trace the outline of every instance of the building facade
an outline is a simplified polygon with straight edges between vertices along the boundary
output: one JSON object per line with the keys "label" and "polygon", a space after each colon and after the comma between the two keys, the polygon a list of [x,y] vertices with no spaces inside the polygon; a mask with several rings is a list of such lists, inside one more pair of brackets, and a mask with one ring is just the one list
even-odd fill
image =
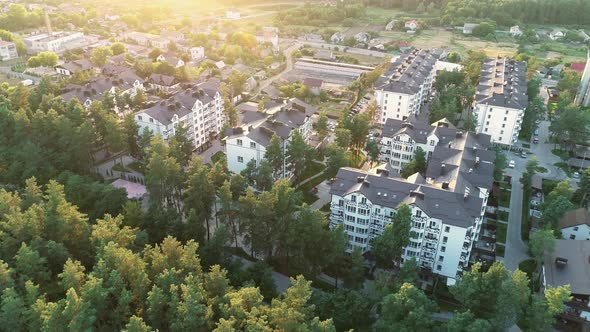
{"label": "building facade", "polygon": [[0,39],[0,61],[5,61],[13,59],[18,57],[18,55],[16,47],[14,43],[12,42],[4,41]]}
{"label": "building facade", "polygon": [[34,54],[41,52],[48,52],[61,53],[67,50],[86,46],[87,42],[82,32],[57,32],[52,34],[40,34],[31,36],[24,38],[28,53]]}
{"label": "building facade", "polygon": [[526,63],[504,58],[486,59],[482,66],[481,78],[475,96],[473,111],[477,121],[476,132],[490,135],[493,143],[510,146],[516,143],[521,129],[524,113],[528,103],[526,76]]}
{"label": "building facade", "polygon": [[371,250],[371,240],[381,235],[386,225],[391,223],[396,212],[401,204],[407,204],[412,210],[411,238],[410,243],[403,251],[401,264],[412,258],[416,259],[420,267],[447,278],[447,284],[452,285],[461,275],[468,263],[475,243],[479,238],[488,198],[492,186],[493,166],[495,153],[486,149],[489,145],[489,136],[470,133],[456,134],[453,141],[445,146],[438,145],[431,156],[425,178],[417,173],[406,179],[392,177],[390,167],[383,165],[369,171],[346,168],[340,169],[331,187],[331,226],[342,225],[348,236],[348,252],[358,246],[364,253]]}
{"label": "building facade", "polygon": [[157,102],[141,112],[135,114],[134,118],[139,127],[140,132],[147,128],[155,134],[161,135],[164,140],[167,140],[175,134],[179,124],[187,128],[187,134],[193,142],[194,148],[197,150],[202,149],[212,138],[220,133],[225,122],[223,110],[223,102],[222,97],[219,91],[199,85],[195,85],[181,90],[176,93],[167,99]]}
{"label": "building facade", "polygon": [[580,106],[586,107],[590,107],[590,47],[588,50],[586,64],[582,75],[580,84],[578,92],[575,99],[576,104]]}

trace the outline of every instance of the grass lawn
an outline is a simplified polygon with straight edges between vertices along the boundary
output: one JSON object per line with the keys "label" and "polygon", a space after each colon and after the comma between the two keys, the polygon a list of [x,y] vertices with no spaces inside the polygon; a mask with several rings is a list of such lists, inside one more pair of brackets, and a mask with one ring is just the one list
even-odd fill
{"label": "grass lawn", "polygon": [[505,211],[499,211],[497,215],[499,220],[508,221],[509,219],[509,212]]}
{"label": "grass lawn", "polygon": [[357,154],[352,152],[353,151],[347,151],[347,160],[349,160],[349,165],[350,167],[361,168],[364,163],[366,159],[365,155],[361,153]]}
{"label": "grass lawn", "polygon": [[214,164],[218,162],[218,161],[226,158],[225,153],[223,151],[219,151],[217,152],[211,156],[212,163]]}
{"label": "grass lawn", "polygon": [[501,190],[499,193],[498,202],[499,206],[508,207],[510,206],[510,192]]}
{"label": "grass lawn", "polygon": [[570,154],[568,151],[556,149],[554,149],[550,151],[555,155],[559,157],[563,160],[567,160],[570,158]]}
{"label": "grass lawn", "polygon": [[505,246],[497,244],[496,245],[496,252],[495,250],[496,256],[503,257],[505,256]]}
{"label": "grass lawn", "polygon": [[320,111],[325,111],[327,116],[330,118],[334,119],[338,119],[342,111],[348,105],[340,104],[340,102],[333,101],[329,101],[327,102],[321,103],[318,107],[319,112]]}
{"label": "grass lawn", "polygon": [[532,259],[527,259],[529,260],[522,261],[519,265],[519,270],[520,270],[526,273],[530,281],[529,286],[533,291],[537,291],[540,285],[539,280],[539,276],[540,275],[536,274],[537,270],[537,263],[536,261]]}
{"label": "grass lawn", "polygon": [[569,166],[566,162],[557,162],[559,163],[555,163],[554,166],[561,168],[567,175],[569,177],[573,176],[571,175],[572,172]]}
{"label": "grass lawn", "polygon": [[496,241],[500,243],[506,243],[507,231],[507,225],[502,223],[497,223],[496,226],[497,226],[496,233]]}
{"label": "grass lawn", "polygon": [[536,168],[536,172],[541,173],[546,173],[548,171],[545,167],[539,166]]}
{"label": "grass lawn", "polygon": [[502,190],[506,190],[511,191],[511,184],[507,182],[501,182],[499,185],[499,186]]}
{"label": "grass lawn", "polygon": [[301,181],[297,182],[300,183],[305,180],[322,172],[326,167],[326,166],[318,162],[314,161],[312,161],[310,165],[307,168],[304,173],[301,174]]}
{"label": "grass lawn", "polygon": [[144,173],[144,164],[137,161],[135,161],[127,165],[127,169],[128,168],[132,170],[140,173]]}

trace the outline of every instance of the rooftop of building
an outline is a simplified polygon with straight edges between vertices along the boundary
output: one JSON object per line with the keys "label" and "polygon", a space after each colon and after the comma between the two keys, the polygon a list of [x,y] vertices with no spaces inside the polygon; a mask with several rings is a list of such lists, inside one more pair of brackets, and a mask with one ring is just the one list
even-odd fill
{"label": "rooftop of building", "polygon": [[376,88],[384,91],[408,94],[414,94],[420,91],[420,87],[433,69],[437,59],[436,54],[426,50],[414,50],[413,52],[401,55],[391,63],[389,67],[381,77],[377,80]]}
{"label": "rooftop of building", "polygon": [[573,210],[569,211],[560,219],[559,224],[560,229],[577,226],[585,224],[590,226],[590,212],[585,208],[580,208]]}
{"label": "rooftop of building", "polygon": [[544,268],[546,285],[556,287],[569,284],[571,293],[578,295],[590,295],[590,241],[576,240],[555,240],[555,248],[553,252],[545,256]]}
{"label": "rooftop of building", "polygon": [[442,119],[432,124],[429,124],[418,120],[415,116],[411,115],[405,120],[401,120],[388,118],[383,126],[382,137],[392,137],[404,134],[409,136],[418,143],[423,144],[427,144],[427,137],[435,134],[439,139],[439,144],[446,144],[455,137],[457,129],[448,120]]}
{"label": "rooftop of building", "polygon": [[334,195],[344,196],[354,193],[361,193],[373,204],[396,209],[403,203],[419,207],[429,217],[440,219],[446,224],[465,228],[473,226],[475,218],[478,218],[481,214],[482,199],[475,193],[467,195],[438,187],[425,183],[423,178],[418,175],[413,176],[408,179],[389,177],[389,172],[380,167],[373,172],[350,168],[341,168],[337,174],[329,192]]}
{"label": "rooftop of building", "polygon": [[506,58],[496,58],[492,59],[487,59],[483,62],[480,80],[476,92],[475,99],[477,103],[509,108],[520,109],[525,109],[528,103],[526,76],[526,64]]}

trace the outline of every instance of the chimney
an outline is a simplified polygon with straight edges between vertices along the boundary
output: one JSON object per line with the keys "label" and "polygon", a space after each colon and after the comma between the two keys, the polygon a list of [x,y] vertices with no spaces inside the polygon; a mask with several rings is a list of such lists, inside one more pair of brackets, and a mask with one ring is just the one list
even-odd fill
{"label": "chimney", "polygon": [[559,268],[563,268],[567,266],[568,259],[560,257],[557,257],[555,260],[555,265]]}
{"label": "chimney", "polygon": [[446,181],[442,183],[442,189],[449,189],[449,182],[446,182]]}
{"label": "chimney", "polygon": [[463,132],[461,131],[457,131],[456,134],[456,138],[461,138],[463,136]]}
{"label": "chimney", "polygon": [[362,183],[364,181],[365,177],[361,176],[358,176],[357,179],[357,183]]}
{"label": "chimney", "polygon": [[365,179],[363,182],[363,185],[367,186],[365,187],[370,187],[370,181],[369,181]]}

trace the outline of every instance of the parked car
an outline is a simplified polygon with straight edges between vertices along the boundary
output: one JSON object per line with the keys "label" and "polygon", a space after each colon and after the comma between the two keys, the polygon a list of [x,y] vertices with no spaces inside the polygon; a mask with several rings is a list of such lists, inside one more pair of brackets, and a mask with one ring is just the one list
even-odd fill
{"label": "parked car", "polygon": [[508,164],[508,167],[511,168],[515,168],[515,162],[514,160],[510,160]]}
{"label": "parked car", "polygon": [[577,172],[573,172],[573,178],[577,178],[575,179],[579,178],[580,174],[579,176],[579,172],[575,171]]}
{"label": "parked car", "polygon": [[527,153],[524,151],[523,150],[520,154],[521,157],[523,158],[527,158]]}
{"label": "parked car", "polygon": [[537,127],[534,131],[534,136],[538,136],[539,134],[539,130]]}
{"label": "parked car", "polygon": [[534,136],[533,141],[534,144],[538,144],[539,142],[539,137],[535,137]]}

